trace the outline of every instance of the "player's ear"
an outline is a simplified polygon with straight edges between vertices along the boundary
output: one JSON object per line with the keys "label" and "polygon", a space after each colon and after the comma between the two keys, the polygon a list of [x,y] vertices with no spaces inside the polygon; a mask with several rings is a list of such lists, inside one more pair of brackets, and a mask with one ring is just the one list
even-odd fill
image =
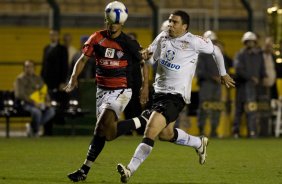
{"label": "player's ear", "polygon": [[183,24],[182,27],[184,31],[187,31],[188,29],[188,25],[187,24]]}

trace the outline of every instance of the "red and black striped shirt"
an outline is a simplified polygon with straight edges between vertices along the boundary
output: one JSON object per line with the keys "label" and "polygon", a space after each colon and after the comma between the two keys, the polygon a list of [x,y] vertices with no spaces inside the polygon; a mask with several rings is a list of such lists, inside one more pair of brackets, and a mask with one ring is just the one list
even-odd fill
{"label": "red and black striped shirt", "polygon": [[[96,31],[98,32],[93,33],[85,43],[82,51],[86,56],[90,57],[94,56],[96,60],[96,79],[98,87],[103,88],[110,89],[131,88],[134,82],[141,83],[141,71],[140,67],[141,61],[141,56],[139,52],[141,48],[137,41],[133,40],[125,34],[121,33],[117,38],[111,39],[108,35],[106,30]],[[137,68],[136,65],[140,65]]]}

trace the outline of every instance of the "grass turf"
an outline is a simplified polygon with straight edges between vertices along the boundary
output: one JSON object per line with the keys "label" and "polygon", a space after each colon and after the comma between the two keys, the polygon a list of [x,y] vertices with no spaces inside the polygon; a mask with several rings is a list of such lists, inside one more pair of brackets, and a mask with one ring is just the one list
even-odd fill
{"label": "grass turf", "polygon": [[[130,180],[129,183],[142,184],[251,184],[282,184],[282,139],[240,139],[236,140],[232,139],[211,139],[209,145],[207,163],[201,167],[198,162],[198,157],[193,149],[189,147],[179,146],[164,142],[156,141],[155,146],[151,154],[148,158]],[[11,139],[0,138],[0,184],[49,184],[72,183],[65,175],[79,168],[84,160],[91,137],[45,137],[40,139],[17,138],[9,138]],[[142,137],[129,137],[121,137],[114,141],[107,143],[103,151],[92,168],[85,183],[97,183],[102,184],[119,183],[119,176],[116,171],[116,164],[120,162],[126,164],[130,159]]]}

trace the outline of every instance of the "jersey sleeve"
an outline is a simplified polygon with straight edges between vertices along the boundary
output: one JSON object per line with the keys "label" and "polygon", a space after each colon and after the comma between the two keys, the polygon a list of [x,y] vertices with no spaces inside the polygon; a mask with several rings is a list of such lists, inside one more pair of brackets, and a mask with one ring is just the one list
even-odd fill
{"label": "jersey sleeve", "polygon": [[224,58],[221,51],[218,46],[214,46],[214,50],[213,55],[215,61],[218,69],[221,76],[223,76],[227,74],[224,62]]}
{"label": "jersey sleeve", "polygon": [[93,55],[94,49],[93,45],[97,43],[96,42],[97,33],[93,33],[95,34],[92,34],[84,44],[83,48],[82,49],[82,53],[87,56],[90,57]]}
{"label": "jersey sleeve", "polygon": [[212,54],[213,56],[218,69],[221,76],[227,75],[224,63],[224,59],[222,54],[220,50],[217,46],[213,45],[212,41],[209,39],[204,38],[200,36],[195,36],[195,43],[194,41],[195,48],[198,53],[201,53]]}
{"label": "jersey sleeve", "polygon": [[214,50],[213,44],[210,39],[207,39],[200,36],[195,35],[194,40],[194,46],[196,51],[200,53],[212,54]]}

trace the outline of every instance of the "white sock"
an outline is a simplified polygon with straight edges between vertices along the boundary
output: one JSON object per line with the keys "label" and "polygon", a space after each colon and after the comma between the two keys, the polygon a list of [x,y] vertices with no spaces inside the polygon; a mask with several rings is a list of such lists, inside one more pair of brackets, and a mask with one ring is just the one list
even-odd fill
{"label": "white sock", "polygon": [[132,175],[134,173],[144,160],[148,157],[151,152],[153,148],[150,146],[144,143],[140,143],[136,149],[134,154],[130,162],[127,166],[130,170]]}
{"label": "white sock", "polygon": [[86,159],[84,162],[84,166],[85,165],[89,167],[91,167],[93,163],[93,162]]}
{"label": "white sock", "polygon": [[193,147],[197,149],[201,146],[201,139],[198,137],[187,134],[186,132],[180,129],[176,128],[177,132],[178,132],[178,136],[175,142],[173,143],[180,145],[189,146]]}
{"label": "white sock", "polygon": [[136,117],[132,119],[134,122],[136,129],[140,128],[141,127],[141,123],[139,119]]}

